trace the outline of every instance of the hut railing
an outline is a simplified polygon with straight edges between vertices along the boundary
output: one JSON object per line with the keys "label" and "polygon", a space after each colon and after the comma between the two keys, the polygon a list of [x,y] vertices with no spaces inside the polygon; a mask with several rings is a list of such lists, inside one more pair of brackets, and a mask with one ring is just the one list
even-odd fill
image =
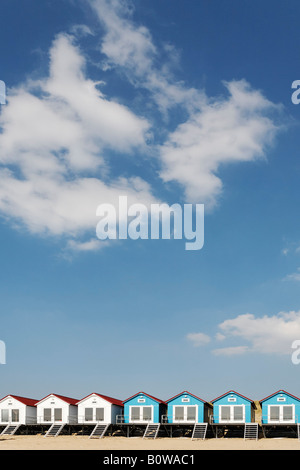
{"label": "hut railing", "polygon": [[78,424],[93,424],[91,425],[98,424],[111,424],[110,422],[106,421],[103,418],[102,420],[96,419],[86,419],[85,415],[79,415],[78,418]]}
{"label": "hut railing", "polygon": [[26,424],[37,424],[37,418],[36,416],[32,417],[31,416],[27,416],[25,420]]}
{"label": "hut railing", "polygon": [[125,424],[123,423],[130,424],[144,424],[151,423],[153,422],[152,418],[146,419],[134,419],[128,415],[117,415],[116,418],[116,424]]}
{"label": "hut railing", "polygon": [[49,419],[50,420],[45,420],[43,416],[38,416],[36,420],[36,423],[39,424],[47,425],[48,423],[49,425],[56,424],[78,424],[78,417],[76,416],[67,416],[65,420],[61,419],[57,420]]}
{"label": "hut railing", "polygon": [[266,414],[262,414],[260,418],[260,422],[261,424],[276,425],[282,425],[299,424],[299,419],[298,415],[296,415],[291,419],[283,419],[281,416],[278,420],[272,419],[270,419],[270,415]]}
{"label": "hut railing", "polygon": [[128,418],[130,417],[123,415],[116,415],[116,424],[124,424],[122,423],[128,422]]}
{"label": "hut railing", "polygon": [[165,424],[169,423],[174,424],[194,424],[198,422],[196,418],[190,419],[183,418],[181,419],[175,418],[175,415],[171,414],[167,414],[169,415],[162,415],[161,418],[161,424]]}
{"label": "hut railing", "polygon": [[23,423],[28,424],[36,424],[37,422],[37,418],[35,417],[26,416],[25,421],[18,419],[19,420],[14,420],[10,419],[6,421],[0,421],[0,426],[14,425],[23,424]]}
{"label": "hut railing", "polygon": [[225,424],[230,424],[234,425],[235,424],[237,425],[246,424],[249,422],[244,419],[236,420],[229,419],[227,420],[220,420],[219,416],[216,420],[214,415],[210,415],[209,418],[209,424],[218,424],[223,425],[221,424],[227,425]]}

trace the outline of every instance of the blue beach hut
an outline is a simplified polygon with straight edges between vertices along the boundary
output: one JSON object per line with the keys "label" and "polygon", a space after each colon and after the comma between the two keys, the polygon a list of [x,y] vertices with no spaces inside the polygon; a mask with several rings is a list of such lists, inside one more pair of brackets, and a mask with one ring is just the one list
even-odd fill
{"label": "blue beach hut", "polygon": [[284,390],[279,390],[274,393],[266,397],[260,401],[262,412],[261,422],[264,424],[282,425],[295,424],[299,422],[300,418],[300,398],[297,397],[289,393]]}
{"label": "blue beach hut", "polygon": [[231,390],[211,401],[213,405],[213,423],[222,424],[237,424],[250,423],[255,421],[255,411],[256,407],[254,401],[240,394],[233,390]]}
{"label": "blue beach hut", "polygon": [[166,414],[167,407],[164,401],[150,395],[141,391],[134,395],[123,401],[124,407],[124,423],[141,424],[160,423],[162,415]]}
{"label": "blue beach hut", "polygon": [[167,409],[167,416],[163,417],[163,422],[175,424],[176,423],[188,424],[201,423],[208,422],[210,414],[212,414],[212,405],[187,391],[183,391],[177,395],[167,400],[166,399]]}

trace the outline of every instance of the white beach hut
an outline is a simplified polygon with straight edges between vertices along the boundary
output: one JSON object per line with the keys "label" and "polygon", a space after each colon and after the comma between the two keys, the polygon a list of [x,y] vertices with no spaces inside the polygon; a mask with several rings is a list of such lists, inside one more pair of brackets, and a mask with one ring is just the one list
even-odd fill
{"label": "white beach hut", "polygon": [[121,415],[123,412],[123,404],[120,400],[104,395],[96,393],[92,393],[84,398],[77,402],[78,408],[78,423],[85,424],[94,424],[100,422],[107,424],[116,424],[116,415]]}
{"label": "white beach hut", "polygon": [[69,424],[77,424],[78,409],[77,405],[78,399],[76,399],[60,395],[54,394],[49,394],[36,403],[37,411],[37,423],[44,425],[52,425],[49,429],[47,435],[56,435],[60,432],[64,425]]}
{"label": "white beach hut", "polygon": [[36,406],[37,400],[19,396],[13,395],[7,395],[0,400],[0,426],[6,427],[2,430],[2,434],[14,434],[19,426],[29,424],[35,424],[37,417],[37,410]]}
{"label": "white beach hut", "polygon": [[94,425],[94,429],[90,436],[91,437],[103,437],[110,424],[115,424],[117,415],[123,415],[123,404],[120,400],[104,395],[96,393],[92,393],[77,402],[78,408],[78,423],[88,425]]}

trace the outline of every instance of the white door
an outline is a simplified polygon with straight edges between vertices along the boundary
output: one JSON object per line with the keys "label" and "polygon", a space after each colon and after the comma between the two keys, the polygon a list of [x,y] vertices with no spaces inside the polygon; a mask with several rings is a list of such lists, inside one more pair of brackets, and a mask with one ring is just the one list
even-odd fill
{"label": "white door", "polygon": [[143,423],[152,422],[153,420],[153,406],[130,406],[130,422],[139,422]]}
{"label": "white door", "polygon": [[18,423],[19,421],[19,409],[2,409],[1,412],[1,422],[5,424],[6,423],[12,422],[13,423]]}
{"label": "white door", "polygon": [[173,408],[173,422],[196,422],[197,420],[197,406],[195,405],[174,405]]}
{"label": "white door", "polygon": [[294,423],[295,421],[295,406],[293,405],[269,405],[268,408],[268,422],[273,423]]}
{"label": "white door", "polygon": [[61,422],[62,420],[62,408],[44,408],[43,411],[43,421],[46,422]]}
{"label": "white door", "polygon": [[220,405],[219,408],[220,413],[219,418],[219,422],[222,423],[241,423],[245,422],[245,405]]}

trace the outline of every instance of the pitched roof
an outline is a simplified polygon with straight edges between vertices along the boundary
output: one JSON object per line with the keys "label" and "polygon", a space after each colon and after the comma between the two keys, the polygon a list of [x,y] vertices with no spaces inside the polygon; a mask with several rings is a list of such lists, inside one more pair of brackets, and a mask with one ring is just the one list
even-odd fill
{"label": "pitched roof", "polygon": [[152,399],[159,403],[164,404],[165,404],[165,402],[157,398],[146,393],[142,391],[141,391],[137,393],[123,401],[123,403],[124,403],[137,396],[142,394],[143,395],[147,396]]}
{"label": "pitched roof", "polygon": [[279,393],[284,393],[290,396],[291,397],[296,399],[300,401],[300,398],[297,397],[284,390],[280,389],[282,390],[279,390],[266,397],[259,401],[259,403],[260,403],[278,394]]}
{"label": "pitched roof", "polygon": [[35,406],[38,401],[39,400],[24,397],[13,395],[7,395],[0,400],[1,401],[3,401],[5,399],[10,397],[15,399],[24,404],[28,406]]}
{"label": "pitched roof", "polygon": [[93,392],[94,393],[92,393],[78,401],[77,404],[81,402],[92,395],[96,395],[111,403],[112,404],[116,405],[121,406],[123,407],[123,403],[122,401],[108,396]]}
{"label": "pitched roof", "polygon": [[186,394],[191,396],[199,400],[204,403],[208,403],[206,402],[202,399],[195,395],[194,395],[191,393],[187,391],[184,391],[180,393],[165,401],[165,403],[167,403],[180,396],[184,394]]}
{"label": "pitched roof", "polygon": [[77,405],[78,401],[78,399],[76,399],[60,395],[51,393],[50,394],[46,396],[37,402],[38,403],[42,402],[42,401],[51,396],[54,396],[64,401],[69,404],[73,405]]}
{"label": "pitched roof", "polygon": [[235,394],[247,400],[248,401],[255,407],[255,405],[254,401],[239,393],[233,390],[231,390],[227,392],[216,398],[212,400],[211,399],[211,403],[213,403],[218,400],[227,395],[233,393],[231,394]]}

